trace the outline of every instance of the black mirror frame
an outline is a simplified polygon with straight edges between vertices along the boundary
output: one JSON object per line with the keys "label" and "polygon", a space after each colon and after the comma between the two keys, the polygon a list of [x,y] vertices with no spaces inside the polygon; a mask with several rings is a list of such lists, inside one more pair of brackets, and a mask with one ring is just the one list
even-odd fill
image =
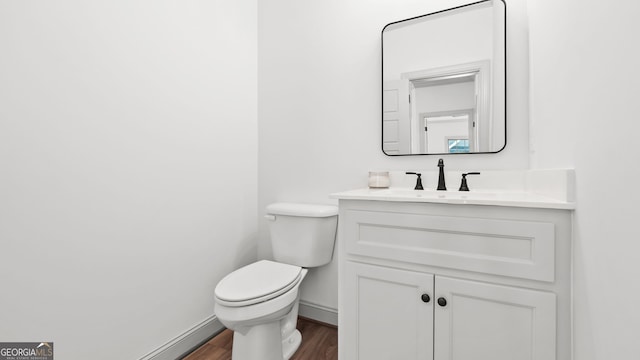
{"label": "black mirror frame", "polygon": [[[506,148],[507,142],[507,130],[508,126],[507,119],[508,89],[507,78],[507,70],[508,66],[507,57],[507,5],[505,0],[483,0],[454,7],[393,22],[386,24],[383,28],[380,35],[381,41],[381,75],[380,92],[381,96],[380,100],[381,118],[381,151],[387,156],[414,156],[435,155],[439,156],[448,155],[463,155],[486,154],[493,154],[501,152]],[[435,153],[413,154],[387,154],[384,150],[384,135],[383,131],[384,123],[384,104],[383,106],[384,88],[383,84],[384,82],[383,72],[384,66],[384,42],[383,37],[385,29],[392,25],[425,17],[459,9],[487,2],[491,1],[501,1],[504,6],[504,38],[505,36],[504,49],[504,97],[505,130],[504,137],[504,145],[499,149],[495,151],[487,152],[459,153]]]}

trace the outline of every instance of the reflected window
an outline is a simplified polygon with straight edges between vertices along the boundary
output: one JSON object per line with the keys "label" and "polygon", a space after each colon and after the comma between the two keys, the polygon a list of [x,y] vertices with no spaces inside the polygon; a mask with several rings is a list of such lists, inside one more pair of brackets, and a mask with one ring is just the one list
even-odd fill
{"label": "reflected window", "polygon": [[468,139],[456,139],[450,138],[446,140],[448,141],[447,148],[449,153],[466,153],[470,152],[469,141]]}

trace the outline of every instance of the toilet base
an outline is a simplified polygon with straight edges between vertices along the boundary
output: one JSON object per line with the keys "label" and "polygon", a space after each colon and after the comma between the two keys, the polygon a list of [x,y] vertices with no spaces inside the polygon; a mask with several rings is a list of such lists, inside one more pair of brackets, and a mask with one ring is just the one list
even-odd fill
{"label": "toilet base", "polygon": [[282,341],[282,345],[283,359],[287,360],[291,358],[301,344],[302,338],[300,331],[296,329],[288,338]]}
{"label": "toilet base", "polygon": [[234,332],[232,352],[232,360],[283,360],[283,353],[281,344],[280,329],[280,321],[273,321],[268,323],[256,325],[243,329],[246,331],[237,330]]}
{"label": "toilet base", "polygon": [[282,319],[240,328],[234,331],[232,354],[232,360],[289,360],[297,350],[301,344],[302,338],[300,331],[296,329],[298,310],[298,298],[291,310]]}

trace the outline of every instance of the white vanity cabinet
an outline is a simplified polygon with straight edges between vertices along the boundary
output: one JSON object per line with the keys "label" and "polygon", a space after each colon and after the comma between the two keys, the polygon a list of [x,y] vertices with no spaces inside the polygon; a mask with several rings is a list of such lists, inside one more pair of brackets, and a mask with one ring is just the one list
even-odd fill
{"label": "white vanity cabinet", "polygon": [[339,359],[433,359],[433,322],[434,314],[433,299],[426,303],[421,300],[422,294],[433,297],[434,278],[433,274],[401,270],[349,261],[343,264],[343,305],[339,313],[339,338]]}
{"label": "white vanity cabinet", "polygon": [[520,207],[422,203],[341,199],[339,225],[339,356],[340,360],[413,359],[446,360],[562,360],[571,358],[571,210]]}

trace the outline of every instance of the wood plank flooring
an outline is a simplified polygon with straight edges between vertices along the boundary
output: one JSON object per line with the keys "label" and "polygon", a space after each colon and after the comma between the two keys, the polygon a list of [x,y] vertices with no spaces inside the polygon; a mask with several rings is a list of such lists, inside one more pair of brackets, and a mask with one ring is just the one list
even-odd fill
{"label": "wood plank flooring", "polygon": [[[322,323],[306,318],[299,317],[297,327],[302,334],[302,342],[299,348],[290,360],[337,360],[338,356],[337,340],[337,329],[335,326]],[[231,360],[233,336],[233,332],[227,329],[213,338],[190,354],[181,360]]]}

